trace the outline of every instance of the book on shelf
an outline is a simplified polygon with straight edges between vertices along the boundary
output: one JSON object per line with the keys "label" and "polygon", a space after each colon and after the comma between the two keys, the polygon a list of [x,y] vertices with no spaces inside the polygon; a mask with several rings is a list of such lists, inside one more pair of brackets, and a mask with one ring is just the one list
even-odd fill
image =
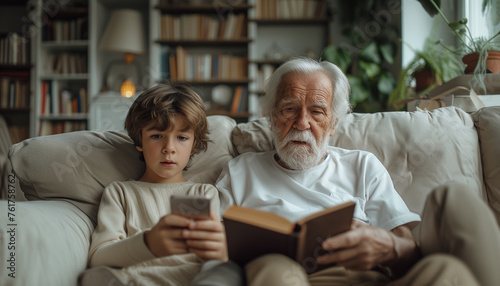
{"label": "book on shelf", "polygon": [[243,86],[241,94],[241,97],[240,102],[238,108],[238,113],[241,113],[247,110],[248,100],[248,91],[246,86]]}
{"label": "book on shelf", "polygon": [[347,202],[342,204],[323,210],[305,217],[296,222],[292,222],[278,215],[268,212],[237,206],[230,206],[222,216],[226,232],[229,259],[243,266],[259,256],[272,253],[277,253],[285,255],[295,260],[304,267],[309,274],[333,265],[321,265],[317,263],[316,259],[327,252],[321,248],[322,242],[331,237],[349,230],[352,222],[355,202]]}
{"label": "book on shelf", "polygon": [[235,89],[233,96],[232,102],[230,110],[230,115],[236,115],[238,112],[239,107],[241,99],[242,90],[242,86],[237,86]]}
{"label": "book on shelf", "polygon": [[86,89],[82,87],[78,88],[79,89],[73,88],[60,87],[55,81],[42,81],[41,88],[41,95],[40,115],[51,115],[49,116],[66,115],[83,114],[87,113],[87,107],[88,101]]}
{"label": "book on shelf", "polygon": [[57,54],[48,54],[45,60],[45,72],[49,74],[82,74],[87,73],[87,57],[86,53],[70,52],[65,52]]}
{"label": "book on shelf", "polygon": [[256,9],[258,19],[315,19],[324,17],[326,13],[326,0],[291,0],[287,1],[277,0],[257,0]]}
{"label": "book on shelf", "polygon": [[82,113],[84,114],[88,113],[88,99],[87,92],[85,88],[80,88],[79,91],[79,96],[78,100],[79,104],[78,109],[78,113]]}
{"label": "book on shelf", "polygon": [[40,120],[40,128],[37,136],[43,136],[70,132],[84,130],[86,129],[86,125],[85,121],[81,121],[55,120]]}
{"label": "book on shelf", "polygon": [[9,134],[13,143],[14,144],[18,143],[24,140],[25,139],[29,138],[29,126],[23,125],[8,125]]}
{"label": "book on shelf", "polygon": [[160,18],[160,38],[164,40],[231,40],[244,38],[246,35],[246,15],[243,13],[235,14],[230,12],[227,17],[221,20],[216,16],[210,16],[203,14],[188,14],[178,15],[162,14]]}
{"label": "book on shelf", "polygon": [[160,78],[170,78],[170,69],[169,50],[169,46],[165,45],[161,45],[160,50]]}
{"label": "book on shelf", "polygon": [[75,19],[48,19],[45,25],[43,25],[42,32],[42,41],[53,41],[60,42],[65,41],[69,41],[88,40],[88,17],[84,17],[79,17]]}
{"label": "book on shelf", "polygon": [[7,65],[30,65],[30,42],[28,38],[22,37],[20,34],[13,32],[9,33],[0,35],[0,64]]}
{"label": "book on shelf", "polygon": [[247,95],[247,88],[244,86],[237,86],[234,91],[233,98],[230,109],[229,114],[233,116],[243,112],[246,107]]}
{"label": "book on shelf", "polygon": [[5,109],[14,109],[29,108],[30,104],[29,99],[29,85],[27,80],[5,77],[0,77],[0,108]]}
{"label": "book on shelf", "polygon": [[248,75],[247,64],[248,61],[246,56],[238,56],[226,54],[215,54],[203,53],[197,54],[186,51],[182,46],[176,46],[175,53],[168,56],[169,62],[171,79],[193,81],[227,80],[237,80],[246,79]]}

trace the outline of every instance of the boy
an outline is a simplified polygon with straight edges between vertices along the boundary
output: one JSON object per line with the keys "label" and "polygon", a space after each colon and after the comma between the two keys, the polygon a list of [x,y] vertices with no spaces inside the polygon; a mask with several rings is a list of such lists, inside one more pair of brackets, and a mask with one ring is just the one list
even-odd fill
{"label": "boy", "polygon": [[[125,128],[146,164],[146,170],[140,179],[121,182],[114,182],[107,186],[103,193],[98,214],[98,224],[92,236],[89,258],[89,265],[93,268],[83,273],[80,278],[81,285],[126,285],[130,284],[177,285],[187,285],[192,277],[198,272],[201,262],[214,259],[227,261],[227,252],[224,229],[217,215],[219,211],[218,191],[214,186],[186,181],[182,173],[188,166],[192,155],[206,150],[208,142],[208,129],[203,102],[199,96],[185,84],[171,83],[164,81],[145,91],[135,100],[126,117]],[[170,214],[169,199],[171,195],[207,195],[211,197],[212,218],[205,220],[194,220],[181,216]]]}

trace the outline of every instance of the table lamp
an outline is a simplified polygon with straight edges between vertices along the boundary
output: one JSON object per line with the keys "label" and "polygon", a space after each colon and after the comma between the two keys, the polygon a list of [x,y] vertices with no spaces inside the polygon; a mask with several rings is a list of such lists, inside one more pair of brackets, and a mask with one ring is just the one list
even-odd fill
{"label": "table lamp", "polygon": [[111,61],[107,67],[105,73],[104,84],[102,90],[104,92],[110,90],[120,91],[120,94],[125,97],[131,97],[135,94],[136,88],[141,77],[140,68],[136,60],[134,62],[134,55],[139,55],[144,53],[144,36],[142,18],[140,12],[132,9],[120,9],[113,11],[112,15],[100,42],[99,49],[102,51],[121,53],[125,54],[124,59]]}

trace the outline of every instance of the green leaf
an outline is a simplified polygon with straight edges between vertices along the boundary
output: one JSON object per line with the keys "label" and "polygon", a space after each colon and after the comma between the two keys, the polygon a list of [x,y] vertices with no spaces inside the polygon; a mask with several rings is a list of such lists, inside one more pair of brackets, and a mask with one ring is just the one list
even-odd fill
{"label": "green leaf", "polygon": [[390,43],[384,43],[386,44],[381,44],[379,47],[381,53],[383,57],[383,58],[387,63],[392,64],[394,63],[394,55],[396,50],[394,45]]}
{"label": "green leaf", "polygon": [[353,106],[367,99],[370,95],[370,91],[364,86],[362,81],[361,78],[351,75],[347,75],[347,77],[350,83],[351,87],[351,94],[350,101]]}
{"label": "green leaf", "polygon": [[381,74],[381,75],[379,80],[377,84],[377,88],[380,93],[388,95],[392,92],[396,84],[393,74],[387,71],[386,71]]}
{"label": "green leaf", "polygon": [[379,64],[375,63],[368,62],[361,60],[359,60],[359,66],[364,74],[369,78],[372,79],[379,75],[381,71],[381,68]]}
{"label": "green leaf", "polygon": [[462,18],[462,20],[451,22],[449,23],[449,27],[453,30],[457,31],[465,28],[463,27],[465,26],[463,22],[462,23],[463,19]]}
{"label": "green leaf", "polygon": [[[429,0],[418,0],[421,4],[425,10],[431,17],[437,14],[438,12],[436,9]],[[441,7],[441,1],[439,0],[434,0],[438,7]]]}
{"label": "green leaf", "polygon": [[381,64],[381,60],[378,51],[377,45],[375,41],[371,41],[368,45],[363,48],[360,53],[360,56],[363,60],[379,64]]}
{"label": "green leaf", "polygon": [[341,70],[346,71],[347,71],[348,68],[351,62],[351,56],[342,49],[336,47],[332,45],[330,45],[324,49],[321,55],[321,58],[337,65]]}

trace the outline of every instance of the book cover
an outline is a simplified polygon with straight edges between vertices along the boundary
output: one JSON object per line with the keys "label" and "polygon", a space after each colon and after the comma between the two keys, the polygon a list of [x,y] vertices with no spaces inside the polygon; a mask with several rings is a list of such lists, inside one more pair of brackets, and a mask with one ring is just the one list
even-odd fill
{"label": "book cover", "polygon": [[332,265],[320,265],[316,262],[317,258],[325,253],[320,244],[329,237],[337,235],[350,229],[352,221],[355,204],[354,202],[347,202],[310,215],[296,222],[292,222],[276,214],[258,210],[236,206],[229,207],[223,215],[223,219],[226,231],[229,259],[242,266],[259,256],[272,253],[277,253],[285,255],[295,260],[304,267],[307,273],[312,273]]}
{"label": "book cover", "polygon": [[233,96],[233,98],[230,110],[230,115],[237,115],[239,111],[240,102],[241,102],[243,86],[237,86],[235,89]]}

